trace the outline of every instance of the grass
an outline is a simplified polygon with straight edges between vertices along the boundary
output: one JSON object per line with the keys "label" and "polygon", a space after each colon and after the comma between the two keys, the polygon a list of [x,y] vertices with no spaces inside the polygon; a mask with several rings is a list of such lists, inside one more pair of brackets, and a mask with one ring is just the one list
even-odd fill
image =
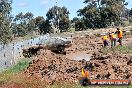
{"label": "grass", "polygon": [[103,48],[100,50],[104,53],[118,53],[127,54],[131,54],[132,52],[132,46],[118,46],[111,48],[109,48],[105,47],[107,48]]}
{"label": "grass", "polygon": [[3,72],[4,73],[18,73],[24,70],[28,65],[29,61],[26,59],[22,59],[22,60],[18,62],[15,66],[11,67]]}
{"label": "grass", "polygon": [[1,73],[0,74],[0,85],[6,83],[10,81],[13,75],[15,75],[20,72],[24,70],[28,65],[28,60],[27,59],[23,59],[20,61],[14,66],[7,69]]}

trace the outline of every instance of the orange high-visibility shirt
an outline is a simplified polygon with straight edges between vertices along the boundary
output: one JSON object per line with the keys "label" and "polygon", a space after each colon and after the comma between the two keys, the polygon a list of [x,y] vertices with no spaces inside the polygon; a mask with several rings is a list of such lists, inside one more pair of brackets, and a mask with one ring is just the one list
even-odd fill
{"label": "orange high-visibility shirt", "polygon": [[88,71],[85,71],[82,67],[82,76],[84,77],[88,77],[89,75]]}
{"label": "orange high-visibility shirt", "polygon": [[123,36],[123,34],[121,30],[119,30],[118,38],[122,38]]}

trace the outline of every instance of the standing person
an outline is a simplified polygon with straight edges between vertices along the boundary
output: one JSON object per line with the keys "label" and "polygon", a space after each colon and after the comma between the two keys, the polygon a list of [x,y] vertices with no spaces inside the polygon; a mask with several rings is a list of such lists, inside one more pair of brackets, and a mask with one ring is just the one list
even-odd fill
{"label": "standing person", "polygon": [[114,45],[115,48],[116,44],[116,35],[112,32],[113,33],[109,33],[109,37],[111,41],[111,49]]}
{"label": "standing person", "polygon": [[104,35],[102,39],[103,39],[103,41],[104,47],[108,46],[108,36],[106,35]]}
{"label": "standing person", "polygon": [[116,32],[118,36],[119,40],[118,39],[119,45],[123,46],[122,45],[122,41],[123,33],[120,29],[121,28],[117,28],[117,31]]}

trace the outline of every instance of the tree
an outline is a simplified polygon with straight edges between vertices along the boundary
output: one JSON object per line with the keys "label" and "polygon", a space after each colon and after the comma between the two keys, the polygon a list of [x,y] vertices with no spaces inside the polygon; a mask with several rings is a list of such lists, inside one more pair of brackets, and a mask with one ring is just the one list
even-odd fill
{"label": "tree", "polygon": [[40,34],[43,34],[50,33],[52,28],[51,29],[51,24],[49,20],[47,18],[45,21],[44,17],[40,16],[39,16],[34,19],[34,23],[36,28],[39,29]]}
{"label": "tree", "polygon": [[24,19],[24,15],[21,11],[21,13],[17,14],[14,19],[13,22],[14,20],[14,29],[13,30],[15,35],[18,36],[25,36],[26,35],[28,30],[27,29],[27,25],[25,17]]}
{"label": "tree", "polygon": [[85,29],[85,27],[84,20],[82,19],[77,18],[79,19],[75,21],[75,30],[77,31],[81,31]]}
{"label": "tree", "polygon": [[71,23],[76,23],[79,19],[80,18],[74,17],[71,21]]}
{"label": "tree", "polygon": [[34,23],[35,20],[33,18],[34,15],[32,14],[34,13],[28,12],[24,14],[22,12],[18,14],[17,14],[14,19],[14,23],[16,24],[15,27],[15,31],[14,29],[15,35],[22,36],[24,36],[29,33],[33,33],[31,32],[35,31],[35,21]]}
{"label": "tree", "polygon": [[123,14],[123,10],[126,8],[124,7],[128,4],[124,1],[126,0],[85,0],[84,3],[88,5],[86,6],[82,9],[78,10],[78,15],[83,17],[84,20],[86,24],[85,25],[89,28],[100,28],[110,26],[112,23],[113,22],[118,26],[119,24],[122,20]]}
{"label": "tree", "polygon": [[14,19],[15,24],[16,23],[18,23],[22,24],[25,20],[24,21],[24,16],[22,12],[18,14],[17,14]]}
{"label": "tree", "polygon": [[131,10],[129,12],[129,16],[132,17],[132,7]]}
{"label": "tree", "polygon": [[26,22],[27,26],[27,30],[30,32],[34,30],[33,15],[33,13],[29,12],[28,12],[23,16]]}
{"label": "tree", "polygon": [[59,25],[61,34],[62,32],[66,32],[69,28],[70,27],[69,20],[67,17],[64,17],[60,20]]}
{"label": "tree", "polygon": [[93,0],[85,0],[84,3],[89,4],[87,6],[82,9],[79,10],[78,13],[79,16],[83,16],[83,18],[86,22],[84,23],[88,23],[84,25],[86,25],[90,28],[94,28],[93,29],[97,26],[97,23],[95,22],[100,21],[100,17],[99,19],[100,15],[99,17],[100,13],[99,15],[99,9],[97,7],[97,3]]}
{"label": "tree", "polygon": [[39,26],[39,25],[43,24],[41,23],[45,21],[44,17],[40,16],[37,16],[39,17],[34,18],[34,23],[36,28],[40,27]]}
{"label": "tree", "polygon": [[80,18],[74,17],[70,22],[70,28],[75,28],[75,24],[79,19]]}
{"label": "tree", "polygon": [[52,32],[51,31],[51,26],[49,20],[44,21],[44,19],[40,25],[39,23],[40,34],[44,34]]}
{"label": "tree", "polygon": [[24,16],[24,18],[26,18],[28,22],[27,23],[31,20],[33,19],[33,13],[29,12],[27,12]]}
{"label": "tree", "polygon": [[61,32],[67,30],[69,27],[69,12],[66,7],[61,7],[55,6],[50,9],[49,10],[46,15],[48,20],[51,21],[55,28],[58,28]]}
{"label": "tree", "polygon": [[123,13],[125,9],[125,7],[128,3],[124,1],[126,0],[105,0],[107,1],[103,0],[102,1],[102,5],[103,5],[107,6],[105,7],[108,11],[108,18],[110,21],[110,25],[113,21],[118,27],[119,23],[120,23],[124,20],[122,20],[123,16]]}
{"label": "tree", "polygon": [[4,44],[12,40],[12,33],[11,24],[12,18],[11,13],[12,7],[11,9],[12,0],[1,0],[0,3],[0,42],[4,43]]}

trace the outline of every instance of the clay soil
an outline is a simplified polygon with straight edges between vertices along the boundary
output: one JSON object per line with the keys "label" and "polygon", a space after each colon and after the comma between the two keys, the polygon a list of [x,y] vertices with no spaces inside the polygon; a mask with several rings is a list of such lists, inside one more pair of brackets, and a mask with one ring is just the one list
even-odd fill
{"label": "clay soil", "polygon": [[[52,84],[55,82],[61,82],[78,83],[78,80],[81,76],[81,68],[83,67],[88,70],[89,70],[91,79],[132,79],[132,59],[132,55],[113,53],[109,53],[105,54],[100,51],[103,45],[102,46],[102,41],[100,37],[97,37],[93,35],[91,36],[85,35],[87,36],[75,37],[73,39],[73,46],[71,47],[66,50],[66,55],[57,54],[47,50],[42,50],[41,54],[36,57],[35,58],[30,64],[28,68],[25,71],[26,74],[29,74],[29,76],[36,75],[41,78],[45,81],[50,84]],[[92,56],[90,61],[87,61],[82,58],[81,59],[83,60],[72,60],[72,58],[73,56],[81,54],[81,53],[90,55]],[[125,44],[129,39],[131,40],[131,38],[128,39],[124,39]]]}
{"label": "clay soil", "polygon": [[[61,54],[57,54],[52,52],[48,50],[41,50],[41,54],[31,58],[34,59],[29,63],[29,67],[28,67],[18,76],[23,76],[24,74],[26,80],[30,80],[27,78],[33,78],[35,77],[36,79],[41,81],[40,84],[41,86],[41,82],[45,82],[47,84],[51,85],[55,83],[56,82],[63,82],[79,84],[79,80],[81,76],[81,68],[83,67],[90,72],[90,79],[127,79],[132,80],[132,54],[126,54],[112,53],[108,53],[104,54],[100,49],[101,49],[103,45],[102,42],[101,37],[98,37],[94,35],[87,35],[83,36],[74,36],[73,39],[72,43],[73,43],[72,47],[66,49],[66,55]],[[88,61],[84,60],[84,58],[80,58],[83,60],[75,60],[71,59],[76,55],[76,56],[80,54],[82,54],[81,53],[89,55],[91,55],[91,59]],[[125,38],[123,41],[126,43],[130,43],[128,42],[132,40],[132,36],[128,38]],[[16,87],[17,88],[18,85],[15,85]]]}

